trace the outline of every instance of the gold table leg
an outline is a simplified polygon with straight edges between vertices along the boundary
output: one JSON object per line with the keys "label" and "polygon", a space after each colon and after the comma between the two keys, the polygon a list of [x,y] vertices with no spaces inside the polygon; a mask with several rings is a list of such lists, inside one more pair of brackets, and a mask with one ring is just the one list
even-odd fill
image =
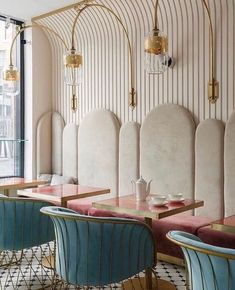
{"label": "gold table leg", "polygon": [[[176,288],[171,282],[161,279],[152,278],[152,273],[151,269],[146,269],[145,274],[145,278],[137,279],[139,280],[143,279],[146,280],[142,283],[138,285],[143,286],[145,286],[139,289],[145,289],[149,290],[153,289],[162,290],[176,290]],[[145,217],[145,222],[148,226],[152,228],[152,219],[147,217]],[[134,288],[137,289],[139,288]]]}
{"label": "gold table leg", "polygon": [[3,191],[4,195],[8,196],[9,198],[9,189],[4,189]]}
{"label": "gold table leg", "polygon": [[[122,290],[149,290],[150,288],[147,287],[146,282],[146,278],[144,277],[140,277],[142,278],[136,278],[130,279],[124,283],[123,284],[122,288],[124,289]],[[155,276],[152,280],[152,287],[151,289],[158,290],[176,290],[176,288],[172,283],[165,280],[160,279],[156,279]]]}

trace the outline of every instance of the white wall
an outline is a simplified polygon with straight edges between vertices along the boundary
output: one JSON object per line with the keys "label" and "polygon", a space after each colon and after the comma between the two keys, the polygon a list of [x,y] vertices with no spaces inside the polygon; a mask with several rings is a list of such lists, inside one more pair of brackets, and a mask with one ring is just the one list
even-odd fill
{"label": "white wall", "polygon": [[25,50],[25,97],[25,137],[28,141],[25,146],[25,176],[29,178],[35,177],[36,169],[36,126],[39,119],[42,114],[52,109],[52,67],[51,46],[44,32],[39,29],[26,30],[26,34],[25,39],[32,41],[32,45],[26,45]]}

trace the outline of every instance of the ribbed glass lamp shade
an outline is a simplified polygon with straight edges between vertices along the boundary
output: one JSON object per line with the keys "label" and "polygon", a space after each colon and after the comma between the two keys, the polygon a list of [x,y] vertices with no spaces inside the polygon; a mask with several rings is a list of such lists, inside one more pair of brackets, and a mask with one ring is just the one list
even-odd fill
{"label": "ribbed glass lamp shade", "polygon": [[19,93],[20,87],[20,74],[17,69],[17,68],[12,65],[10,65],[10,66],[3,70],[3,91],[9,95],[9,94],[13,95],[17,95]]}
{"label": "ribbed glass lamp shade", "polygon": [[80,85],[82,82],[82,55],[74,50],[69,50],[71,51],[67,51],[64,55],[64,78],[65,82],[67,85],[76,86]]}
{"label": "ribbed glass lamp shade", "polygon": [[145,67],[147,72],[151,74],[159,74],[163,73],[167,70],[168,66],[169,57],[168,54],[168,40],[166,35],[157,29],[153,29],[145,39]]}
{"label": "ribbed glass lamp shade", "polygon": [[157,55],[149,53],[145,53],[145,66],[147,73],[152,74],[161,74],[165,72],[168,68],[168,64],[169,58],[168,54],[161,54]]}

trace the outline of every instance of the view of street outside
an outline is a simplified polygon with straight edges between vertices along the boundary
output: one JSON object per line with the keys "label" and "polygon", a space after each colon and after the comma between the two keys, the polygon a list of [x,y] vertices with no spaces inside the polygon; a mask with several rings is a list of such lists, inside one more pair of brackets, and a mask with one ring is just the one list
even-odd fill
{"label": "view of street outside", "polygon": [[[19,175],[19,161],[20,143],[15,141],[17,135],[16,128],[16,100],[17,96],[4,92],[2,76],[3,69],[7,67],[9,63],[10,46],[13,38],[16,32],[16,25],[0,19],[0,177],[7,176],[12,176]],[[16,49],[14,49],[13,58],[16,62]]]}

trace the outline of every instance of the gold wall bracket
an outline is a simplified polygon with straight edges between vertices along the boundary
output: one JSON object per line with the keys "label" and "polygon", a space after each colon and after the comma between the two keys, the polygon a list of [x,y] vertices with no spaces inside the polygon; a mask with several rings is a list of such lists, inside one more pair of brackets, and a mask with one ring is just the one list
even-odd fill
{"label": "gold wall bracket", "polygon": [[77,103],[77,98],[75,94],[72,95],[71,104],[71,108],[74,114],[77,110],[78,104],[77,105],[78,101]]}
{"label": "gold wall bracket", "polygon": [[219,82],[214,79],[208,83],[208,98],[210,102],[210,103],[215,104],[219,97]]}
{"label": "gold wall bracket", "polygon": [[134,110],[137,104],[136,101],[136,92],[134,88],[132,88],[130,93],[129,100],[129,106],[130,106],[132,110]]}

